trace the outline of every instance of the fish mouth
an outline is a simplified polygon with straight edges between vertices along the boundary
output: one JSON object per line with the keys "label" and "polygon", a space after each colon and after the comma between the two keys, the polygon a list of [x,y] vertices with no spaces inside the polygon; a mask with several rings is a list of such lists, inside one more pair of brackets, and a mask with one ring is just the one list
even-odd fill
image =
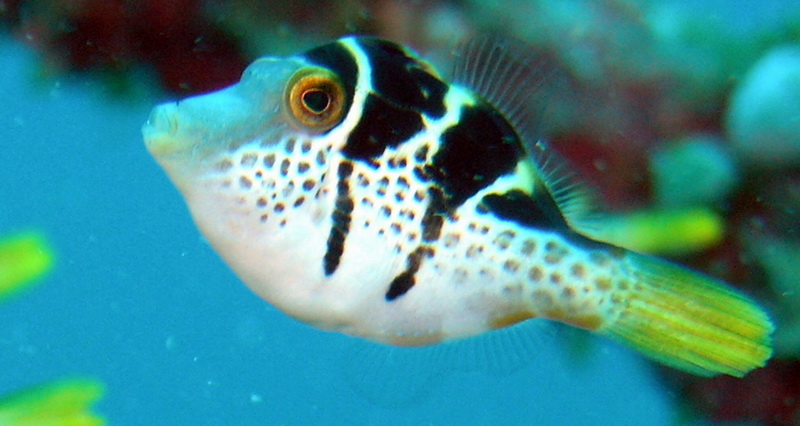
{"label": "fish mouth", "polygon": [[143,137],[147,148],[156,157],[173,154],[185,148],[189,141],[182,141],[178,136],[179,125],[178,114],[178,103],[166,103],[155,107],[151,112],[146,122],[142,128]]}

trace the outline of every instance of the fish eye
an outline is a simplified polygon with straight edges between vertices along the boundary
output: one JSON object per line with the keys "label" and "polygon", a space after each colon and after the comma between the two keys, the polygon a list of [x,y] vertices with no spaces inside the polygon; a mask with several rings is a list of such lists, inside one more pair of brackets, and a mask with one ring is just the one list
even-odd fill
{"label": "fish eye", "polygon": [[329,130],[340,122],[344,116],[345,98],[344,88],[336,75],[327,69],[315,67],[309,67],[296,72],[289,81],[286,91],[286,101],[288,105],[288,111],[295,123],[301,127],[313,132],[323,132]]}

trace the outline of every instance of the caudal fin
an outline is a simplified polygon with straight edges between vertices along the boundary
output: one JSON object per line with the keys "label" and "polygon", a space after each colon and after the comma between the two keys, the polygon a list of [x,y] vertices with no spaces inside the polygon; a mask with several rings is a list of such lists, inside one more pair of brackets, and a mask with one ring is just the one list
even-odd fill
{"label": "caudal fin", "polygon": [[650,257],[629,253],[626,260],[637,283],[620,298],[625,307],[618,319],[599,332],[634,348],[662,363],[701,376],[724,374],[739,377],[765,364],[772,354],[771,336],[774,326],[765,312],[747,297],[711,278],[697,274],[675,265]]}

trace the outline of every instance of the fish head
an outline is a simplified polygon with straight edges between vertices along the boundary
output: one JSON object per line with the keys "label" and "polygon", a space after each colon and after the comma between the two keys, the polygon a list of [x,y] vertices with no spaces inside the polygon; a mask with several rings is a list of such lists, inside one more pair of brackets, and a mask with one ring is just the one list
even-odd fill
{"label": "fish head", "polygon": [[342,118],[344,93],[334,72],[308,63],[300,57],[280,58],[265,57],[257,60],[245,70],[239,82],[219,91],[157,106],[152,111],[142,131],[147,148],[179,187],[188,184],[197,175],[217,166],[220,160],[247,143],[257,142],[263,146],[276,145],[291,137],[313,137],[329,129]]}
{"label": "fish head", "polygon": [[331,159],[344,142],[346,133],[353,124],[349,112],[355,85],[353,79],[344,80],[338,71],[311,61],[306,54],[284,58],[267,57],[256,60],[245,70],[239,82],[222,90],[155,107],[142,130],[147,149],[162,167],[183,196],[196,223],[210,244],[253,291],[297,317],[309,318],[304,312],[314,308],[306,299],[314,294],[314,285],[325,281],[324,271],[308,265],[320,264],[325,254],[336,194],[337,174]]}

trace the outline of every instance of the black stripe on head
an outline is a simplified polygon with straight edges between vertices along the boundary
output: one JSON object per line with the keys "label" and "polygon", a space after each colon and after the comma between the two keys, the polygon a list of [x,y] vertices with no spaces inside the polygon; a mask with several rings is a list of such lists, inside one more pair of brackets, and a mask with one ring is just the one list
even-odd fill
{"label": "black stripe on head", "polygon": [[339,265],[344,248],[345,241],[350,228],[351,216],[354,207],[354,203],[350,191],[349,179],[353,171],[353,164],[346,160],[339,164],[338,173],[337,194],[334,209],[332,215],[332,225],[327,242],[327,249],[323,259],[323,266],[326,277],[332,275]]}
{"label": "black stripe on head", "polygon": [[407,261],[406,269],[393,279],[385,296],[386,301],[392,301],[405,294],[415,285],[415,274],[419,269],[424,258],[433,256],[433,250],[429,247],[425,246],[421,246],[416,249],[408,256]]}
{"label": "black stripe on head", "polygon": [[371,93],[366,99],[360,120],[348,138],[347,142],[343,149],[343,153],[350,158],[369,162],[372,158],[381,156],[387,147],[394,147],[405,141],[423,129],[422,117],[418,112],[398,107]]}
{"label": "black stripe on head", "polygon": [[525,154],[518,136],[503,117],[487,104],[482,103],[463,108],[459,122],[445,131],[441,137],[440,149],[433,156],[431,164],[427,165],[425,171],[444,191],[446,204],[449,210],[455,209],[470,197],[485,187],[493,183],[498,177],[513,172],[518,162]]}
{"label": "black stripe on head", "polygon": [[446,84],[430,73],[427,66],[422,63],[407,51],[398,45],[387,41],[373,38],[363,38],[358,40],[359,45],[363,48],[371,64],[373,90],[378,94],[399,107],[416,111],[435,118],[441,118],[445,113],[444,97],[448,89]]}
{"label": "black stripe on head", "polygon": [[354,97],[355,89],[358,79],[358,69],[356,61],[352,54],[341,42],[337,41],[317,47],[308,51],[303,54],[304,58],[311,63],[328,69],[335,72],[344,86],[347,99],[346,110],[350,106]]}

